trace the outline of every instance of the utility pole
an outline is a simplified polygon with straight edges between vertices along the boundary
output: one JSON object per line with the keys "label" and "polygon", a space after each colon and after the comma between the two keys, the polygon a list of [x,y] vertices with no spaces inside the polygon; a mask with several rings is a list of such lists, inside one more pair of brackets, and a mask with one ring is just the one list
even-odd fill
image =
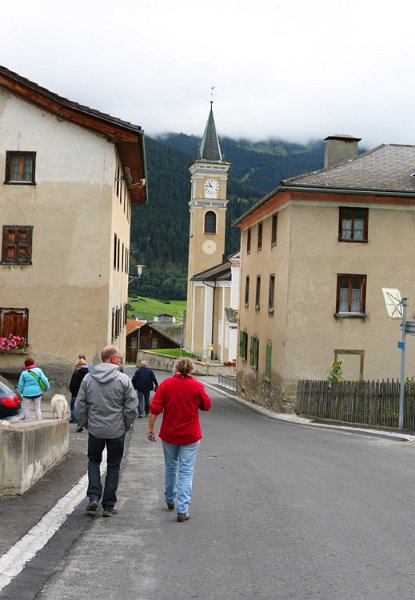
{"label": "utility pole", "polygon": [[401,350],[401,362],[400,385],[399,408],[399,429],[403,431],[404,423],[404,402],[405,380],[405,370],[406,348],[406,322],[407,306],[408,300],[405,296],[401,301],[402,311],[402,322],[401,324],[402,338],[401,342],[398,342],[398,346]]}

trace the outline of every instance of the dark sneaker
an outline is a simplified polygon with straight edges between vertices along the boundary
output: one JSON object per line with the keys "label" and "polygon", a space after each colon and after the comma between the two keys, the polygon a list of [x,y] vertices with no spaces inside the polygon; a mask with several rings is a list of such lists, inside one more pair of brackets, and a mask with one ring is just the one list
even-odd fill
{"label": "dark sneaker", "polygon": [[82,432],[84,429],[84,427],[78,424],[77,428],[76,429],[77,432]]}
{"label": "dark sneaker", "polygon": [[139,414],[138,417],[139,418],[143,418],[143,415]]}
{"label": "dark sneaker", "polygon": [[86,512],[92,513],[96,513],[98,506],[98,500],[91,498],[90,498],[89,502],[86,508]]}
{"label": "dark sneaker", "polygon": [[190,515],[187,511],[187,513],[177,513],[177,521],[179,522],[183,522],[189,519],[190,519]]}
{"label": "dark sneaker", "polygon": [[117,510],[115,509],[104,509],[103,513],[103,517],[111,517],[117,514]]}
{"label": "dark sneaker", "polygon": [[174,502],[167,502],[167,507],[169,511],[173,511],[175,507],[175,506]]}

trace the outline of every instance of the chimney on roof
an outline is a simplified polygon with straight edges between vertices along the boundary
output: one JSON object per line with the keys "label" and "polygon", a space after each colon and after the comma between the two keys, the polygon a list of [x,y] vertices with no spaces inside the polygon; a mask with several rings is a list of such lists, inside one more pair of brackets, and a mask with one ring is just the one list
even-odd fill
{"label": "chimney on roof", "polygon": [[326,137],[325,140],[324,168],[328,168],[342,161],[353,158],[358,155],[358,144],[361,139],[349,135],[337,134],[335,135]]}

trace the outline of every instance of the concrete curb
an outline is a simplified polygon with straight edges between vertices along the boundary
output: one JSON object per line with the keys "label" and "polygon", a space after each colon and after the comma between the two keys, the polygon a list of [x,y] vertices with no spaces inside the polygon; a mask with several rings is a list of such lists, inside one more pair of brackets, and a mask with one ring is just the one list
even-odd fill
{"label": "concrete curb", "polygon": [[337,430],[363,435],[368,435],[372,437],[379,437],[396,441],[415,442],[415,435],[397,432],[375,429],[368,429],[363,427],[359,427],[336,424],[322,423],[309,418],[299,416],[293,413],[276,413],[264,407],[254,404],[243,399],[236,395],[230,393],[220,386],[203,381],[204,385],[222,393],[251,409],[264,415],[270,418],[295,424],[307,426]]}

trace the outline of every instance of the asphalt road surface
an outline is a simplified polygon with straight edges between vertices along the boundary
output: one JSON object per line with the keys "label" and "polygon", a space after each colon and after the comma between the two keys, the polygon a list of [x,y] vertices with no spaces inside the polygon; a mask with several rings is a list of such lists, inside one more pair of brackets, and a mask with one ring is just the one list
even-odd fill
{"label": "asphalt road surface", "polygon": [[264,600],[411,600],[415,597],[414,484],[415,446],[411,443],[297,425],[270,419],[215,391],[209,390],[213,399],[212,411],[201,414],[204,436],[196,465],[190,521],[181,524],[165,508],[162,492],[163,463],[161,443],[151,444],[145,438],[146,420],[137,420],[124,463],[119,491],[119,514],[111,519],[84,515],[84,502],[47,545],[12,583],[0,593],[0,598],[55,600],[193,600],[257,599]]}

